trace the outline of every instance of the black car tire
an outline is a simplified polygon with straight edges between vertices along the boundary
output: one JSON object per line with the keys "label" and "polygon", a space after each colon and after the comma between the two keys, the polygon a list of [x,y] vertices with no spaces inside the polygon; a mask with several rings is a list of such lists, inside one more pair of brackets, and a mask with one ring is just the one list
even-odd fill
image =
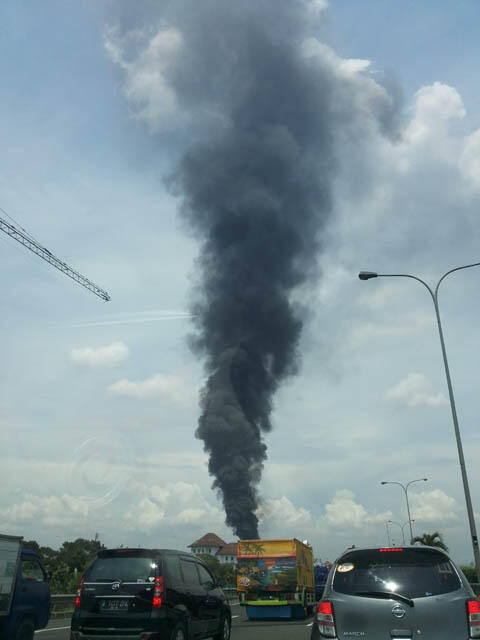
{"label": "black car tire", "polygon": [[20,624],[17,629],[15,635],[15,640],[33,640],[34,636],[34,624],[32,620],[28,619],[24,619]]}
{"label": "black car tire", "polygon": [[220,619],[219,629],[218,633],[212,636],[214,640],[230,640],[231,630],[231,622],[228,616],[224,614]]}
{"label": "black car tire", "polygon": [[179,622],[174,627],[170,636],[170,640],[188,640],[189,637],[186,629],[184,625],[184,624]]}

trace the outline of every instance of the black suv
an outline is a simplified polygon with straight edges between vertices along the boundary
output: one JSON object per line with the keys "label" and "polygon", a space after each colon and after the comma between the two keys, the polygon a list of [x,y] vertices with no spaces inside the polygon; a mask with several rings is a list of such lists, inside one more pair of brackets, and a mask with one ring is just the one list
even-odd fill
{"label": "black suv", "polygon": [[216,584],[208,568],[195,556],[181,551],[150,549],[120,549],[100,551],[83,576],[77,594],[71,626],[71,640],[194,640],[212,637],[216,640],[230,640],[231,610],[223,592]]}

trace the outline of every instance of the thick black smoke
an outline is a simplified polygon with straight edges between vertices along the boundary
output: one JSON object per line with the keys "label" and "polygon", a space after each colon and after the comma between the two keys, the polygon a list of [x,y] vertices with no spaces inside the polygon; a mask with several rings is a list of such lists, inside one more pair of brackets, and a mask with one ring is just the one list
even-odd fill
{"label": "thick black smoke", "polygon": [[[181,109],[197,115],[191,121],[197,140],[188,147],[172,180],[174,191],[182,196],[182,216],[201,242],[193,309],[197,321],[194,349],[205,357],[209,378],[202,394],[202,412],[196,433],[209,455],[209,471],[221,493],[226,512],[226,521],[240,538],[258,538],[257,489],[267,451],[262,435],[271,429],[272,396],[284,379],[297,371],[302,322],[291,295],[316,273],[316,261],[322,246],[322,235],[332,207],[331,184],[336,168],[336,144],[357,128],[356,122],[365,115],[388,129],[395,113],[391,104],[374,93],[370,101],[358,95],[354,84],[343,79],[331,59],[305,55],[300,43],[311,34],[307,0],[242,0],[237,4],[226,0],[177,0],[164,6],[166,23],[182,33],[182,49],[165,73]],[[202,134],[194,123],[200,121],[205,128]]]}
{"label": "thick black smoke", "polygon": [[[341,127],[349,128],[348,114],[355,106],[335,104],[347,92],[336,89],[339,82],[331,68],[303,55],[299,46],[306,26],[303,2],[275,0],[268,2],[255,1],[225,12],[227,2],[196,3],[191,17],[184,22],[185,48],[170,76],[180,101],[215,113],[218,123],[217,129],[209,128],[204,140],[191,146],[185,153],[175,177],[176,186],[183,196],[182,214],[203,243],[198,264],[198,287],[193,306],[198,330],[193,347],[205,356],[210,376],[202,395],[202,411],[196,435],[203,440],[215,486],[221,491],[226,512],[226,521],[240,538],[258,538],[257,489],[267,451],[261,434],[271,430],[272,398],[281,381],[296,371],[302,322],[292,301],[292,292],[315,272],[315,265],[322,243],[322,233],[331,210],[331,180],[335,167],[335,133]],[[380,120],[388,120],[389,114],[382,111]]]}
{"label": "thick black smoke", "polygon": [[[196,435],[202,439],[209,456],[209,470],[221,492],[226,513],[226,521],[240,538],[258,538],[257,489],[267,451],[261,434],[271,430],[272,396],[283,379],[297,370],[298,346],[302,325],[291,299],[293,289],[304,282],[314,265],[320,243],[320,233],[330,210],[330,175],[333,168],[329,79],[318,77],[301,58],[296,41],[272,32],[249,12],[219,22],[217,15],[209,40],[187,62],[179,62],[179,80],[204,100],[204,90],[197,75],[191,86],[184,77],[207,60],[220,85],[213,97],[222,100],[213,106],[223,117],[222,127],[186,152],[175,179],[184,197],[183,214],[203,242],[199,263],[199,285],[193,310],[198,320],[195,348],[205,355],[210,376],[202,396],[202,413]],[[215,81],[200,74],[210,88]]]}

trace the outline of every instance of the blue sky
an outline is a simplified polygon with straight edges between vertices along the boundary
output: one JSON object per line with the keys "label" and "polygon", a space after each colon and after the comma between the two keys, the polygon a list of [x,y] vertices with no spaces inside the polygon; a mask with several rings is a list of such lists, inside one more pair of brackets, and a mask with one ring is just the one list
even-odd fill
{"label": "blue sky", "polygon": [[[183,547],[210,530],[232,540],[208,474],[201,442],[193,437],[198,416],[197,395],[204,378],[201,360],[188,349],[187,337],[192,328],[187,316],[198,245],[178,216],[179,202],[163,184],[197,130],[190,114],[179,128],[176,114],[164,110],[167,93],[138,81],[160,58],[144,55],[156,34],[169,27],[169,3],[137,3],[137,13],[126,2],[5,2],[0,9],[0,71],[4,96],[0,104],[0,206],[49,249],[112,294],[112,302],[102,303],[2,234],[0,238],[0,267],[2,287],[0,394],[2,485],[0,496],[0,531],[29,536],[51,545],[99,531],[106,544],[154,543]],[[307,31],[325,46],[309,52],[324,59],[362,105],[383,81],[389,92],[402,95],[400,138],[391,142],[372,127],[358,140],[346,137],[338,151],[339,169],[334,182],[334,206],[320,260],[321,278],[295,294],[311,311],[301,341],[302,369],[277,393],[262,482],[261,529],[268,536],[310,538],[318,556],[334,558],[347,544],[385,544],[385,519],[406,521],[400,488],[380,486],[380,481],[429,477],[428,483],[411,487],[416,532],[440,530],[460,563],[472,560],[442,363],[431,303],[418,284],[399,280],[358,281],[357,271],[411,272],[432,281],[453,266],[478,260],[480,179],[479,92],[476,80],[478,5],[474,2],[370,2],[367,8],[346,0],[330,3]],[[475,511],[480,513],[477,407],[478,350],[478,274],[474,268],[443,283],[441,303]],[[353,73],[346,60],[369,60],[371,65]],[[150,115],[140,114],[144,104],[151,106]]]}

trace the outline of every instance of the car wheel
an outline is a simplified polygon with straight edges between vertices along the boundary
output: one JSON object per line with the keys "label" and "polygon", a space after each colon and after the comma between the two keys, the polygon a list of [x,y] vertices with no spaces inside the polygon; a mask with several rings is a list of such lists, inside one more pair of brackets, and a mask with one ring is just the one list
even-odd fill
{"label": "car wheel", "polygon": [[33,640],[34,634],[34,625],[32,621],[27,619],[21,622],[15,634],[15,640]]}
{"label": "car wheel", "polygon": [[188,635],[184,625],[181,623],[177,623],[172,631],[170,638],[170,640],[188,640]]}
{"label": "car wheel", "polygon": [[231,623],[229,618],[225,615],[223,615],[220,620],[219,629],[218,633],[213,636],[213,640],[230,640],[231,628]]}

